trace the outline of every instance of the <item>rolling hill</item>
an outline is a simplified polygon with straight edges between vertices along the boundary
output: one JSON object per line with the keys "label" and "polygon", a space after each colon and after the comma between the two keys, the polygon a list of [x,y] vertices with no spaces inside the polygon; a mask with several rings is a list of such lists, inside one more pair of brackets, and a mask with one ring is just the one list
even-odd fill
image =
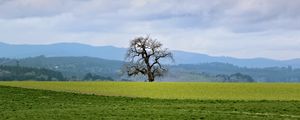
{"label": "rolling hill", "polygon": [[[223,63],[219,63],[213,62],[215,63],[188,64],[169,65],[170,70],[167,75],[163,78],[159,79],[159,81],[183,81],[220,82],[229,82],[233,80],[239,82],[252,81],[249,76],[253,78],[256,82],[300,82],[300,69],[289,67],[279,67],[257,68],[252,68],[240,67],[235,65]],[[88,73],[112,78],[115,80],[129,79],[142,81],[146,78],[128,78],[122,75],[121,69],[124,62],[115,60],[109,60],[93,57],[51,57],[39,56],[37,57],[32,57],[21,59],[12,59],[4,58],[0,59],[0,65],[12,66],[16,66],[18,64],[21,66],[39,68],[44,68],[52,70],[61,72],[68,80],[84,80],[84,76]]]}

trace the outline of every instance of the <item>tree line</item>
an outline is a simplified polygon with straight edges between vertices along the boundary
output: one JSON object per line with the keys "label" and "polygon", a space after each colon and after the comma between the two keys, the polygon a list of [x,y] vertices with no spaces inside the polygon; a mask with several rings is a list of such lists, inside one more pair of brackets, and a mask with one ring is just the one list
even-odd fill
{"label": "tree line", "polygon": [[[1,65],[0,68],[0,81],[21,81],[28,80],[47,81],[62,81],[77,80],[75,79],[69,79],[65,77],[64,76],[61,72],[48,69],[44,68],[39,68],[27,67],[16,65],[18,66],[7,66]],[[90,73],[86,73],[85,77],[81,80],[110,80],[108,81],[114,80],[110,77],[105,77],[95,74]]]}
{"label": "tree line", "polygon": [[61,72],[59,72],[43,68],[36,68],[17,66],[0,66],[0,80],[3,81],[20,80],[31,80],[48,81],[61,81],[66,80]]}

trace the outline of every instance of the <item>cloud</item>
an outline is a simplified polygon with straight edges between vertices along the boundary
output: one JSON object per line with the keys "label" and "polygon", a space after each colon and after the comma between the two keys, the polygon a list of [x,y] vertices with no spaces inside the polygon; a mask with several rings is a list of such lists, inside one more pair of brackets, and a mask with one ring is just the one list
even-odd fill
{"label": "cloud", "polygon": [[2,34],[0,37],[0,42],[17,43],[41,44],[61,42],[77,42],[96,45],[113,45],[122,47],[126,47],[129,40],[137,36],[150,34],[154,37],[160,40],[168,47],[172,49],[177,49],[215,55],[220,55],[240,57],[265,57],[279,59],[284,59],[300,57],[300,54],[296,54],[299,50],[297,46],[300,46],[300,21],[300,1],[296,0],[212,0],[114,0],[12,0],[0,0],[0,31]]}

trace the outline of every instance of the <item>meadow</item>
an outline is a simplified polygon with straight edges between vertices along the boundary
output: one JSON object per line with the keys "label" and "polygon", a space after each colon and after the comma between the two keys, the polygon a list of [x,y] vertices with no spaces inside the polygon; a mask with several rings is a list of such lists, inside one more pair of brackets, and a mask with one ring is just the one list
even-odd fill
{"label": "meadow", "polygon": [[141,97],[144,98],[167,99],[186,99],[209,100],[286,100],[284,101],[293,100],[300,100],[300,83],[216,83],[194,82],[156,82],[152,83],[138,82],[45,82],[27,81],[25,82],[0,82],[0,85],[28,88],[58,91],[79,93],[100,95],[109,96]]}
{"label": "meadow", "polygon": [[140,119],[168,119],[172,120],[185,119],[214,119],[218,120],[223,119],[234,119],[253,120],[251,119],[276,120],[286,119],[295,120],[300,119],[300,101],[289,101],[267,100],[257,100],[253,101],[241,100],[186,100],[164,99],[136,98],[124,97],[104,96],[83,94],[66,92],[59,92],[46,90],[30,89],[4,86],[0,86],[0,120],[40,120],[44,119],[57,120],[77,120],[114,119],[127,119],[131,120]]}

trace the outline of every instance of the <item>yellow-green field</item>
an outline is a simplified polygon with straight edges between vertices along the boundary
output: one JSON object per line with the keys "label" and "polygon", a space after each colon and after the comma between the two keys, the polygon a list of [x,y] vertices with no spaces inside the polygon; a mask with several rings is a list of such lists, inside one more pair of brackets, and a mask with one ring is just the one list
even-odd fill
{"label": "yellow-green field", "polygon": [[296,100],[300,100],[300,83],[214,83],[192,82],[156,82],[152,83],[140,82],[42,82],[28,81],[26,82],[0,82],[0,85],[10,86],[39,89],[59,91],[63,91],[81,93],[101,95],[108,96],[116,96],[139,97],[157,98],[164,99],[181,99],[220,100]]}

